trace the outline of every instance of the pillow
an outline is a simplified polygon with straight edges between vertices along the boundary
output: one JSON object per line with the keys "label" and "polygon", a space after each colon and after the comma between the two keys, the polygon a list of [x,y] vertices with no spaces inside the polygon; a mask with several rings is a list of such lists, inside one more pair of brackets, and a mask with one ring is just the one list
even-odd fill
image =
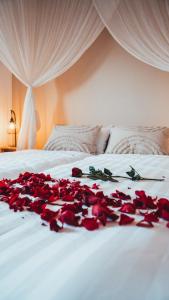
{"label": "pillow", "polygon": [[107,145],[107,143],[110,133],[110,127],[102,127],[99,132],[97,140],[97,154],[103,154]]}
{"label": "pillow", "polygon": [[169,154],[169,129],[165,127],[144,127],[138,126],[140,127],[133,127],[128,128],[122,127],[117,127],[111,128],[110,133],[110,137],[108,145],[106,151],[106,153],[126,154],[130,153],[139,154]]}
{"label": "pillow", "polygon": [[96,142],[98,134],[99,134],[100,128],[99,126],[70,126],[65,125],[61,126],[56,126],[53,130],[45,146],[44,147],[45,150],[59,150],[76,151],[85,152],[93,154],[97,153],[96,152]]}

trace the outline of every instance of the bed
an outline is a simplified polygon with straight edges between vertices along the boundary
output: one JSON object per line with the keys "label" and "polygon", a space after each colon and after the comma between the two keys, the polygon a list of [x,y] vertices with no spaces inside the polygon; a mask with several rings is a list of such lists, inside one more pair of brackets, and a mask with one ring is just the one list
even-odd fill
{"label": "bed", "polygon": [[58,151],[36,150],[24,150],[22,151],[11,152],[1,153],[0,156],[0,179],[5,178],[13,178],[18,177],[19,173],[27,171],[32,172],[40,172],[47,168],[50,168],[55,166],[72,162],[82,159],[90,155],[87,153],[75,151]]}
{"label": "bed", "polygon": [[[169,230],[161,220],[154,228],[141,228],[132,224],[127,226],[111,225],[92,232],[87,231],[83,228],[66,227],[63,232],[53,233],[46,227],[42,226],[38,216],[33,213],[27,212],[13,213],[5,203],[0,203],[0,299],[12,300],[21,299],[25,300],[44,299],[51,300],[55,299],[64,300],[86,300],[90,299],[103,300],[110,300],[114,299],[123,300],[169,300],[169,292],[168,278],[169,270]],[[121,179],[119,183],[114,183],[98,181],[101,190],[108,194],[116,189],[132,194],[136,190],[144,190],[152,196],[169,197],[169,157],[161,155],[116,155],[106,154],[93,157],[88,157],[80,161],[59,166],[46,170],[46,174],[50,173],[54,178],[70,178],[72,168],[77,167],[87,171],[89,166],[94,166],[98,168],[108,168],[121,175],[126,173],[130,164],[145,176],[159,178],[166,177],[164,182],[151,182],[145,181],[137,182]],[[91,186],[94,181],[84,178],[81,182]]]}

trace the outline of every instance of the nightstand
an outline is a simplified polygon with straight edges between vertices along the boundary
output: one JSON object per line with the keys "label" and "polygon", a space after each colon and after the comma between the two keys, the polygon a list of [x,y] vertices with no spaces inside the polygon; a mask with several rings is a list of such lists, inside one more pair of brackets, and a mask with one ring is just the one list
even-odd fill
{"label": "nightstand", "polygon": [[0,152],[12,152],[16,151],[16,147],[0,147]]}

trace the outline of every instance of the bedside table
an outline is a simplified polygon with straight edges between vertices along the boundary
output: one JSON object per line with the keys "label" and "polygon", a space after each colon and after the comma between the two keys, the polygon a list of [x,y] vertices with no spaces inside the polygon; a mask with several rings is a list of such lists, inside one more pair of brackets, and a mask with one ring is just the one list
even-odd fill
{"label": "bedside table", "polygon": [[16,151],[16,147],[0,147],[0,152],[12,152]]}

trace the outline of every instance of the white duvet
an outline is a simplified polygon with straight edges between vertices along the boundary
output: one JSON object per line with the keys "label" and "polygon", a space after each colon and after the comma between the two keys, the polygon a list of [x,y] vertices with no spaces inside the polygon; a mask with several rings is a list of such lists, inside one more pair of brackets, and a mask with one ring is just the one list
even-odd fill
{"label": "white duvet", "polygon": [[35,150],[25,150],[23,151],[0,153],[0,179],[5,178],[13,178],[18,177],[19,173],[27,171],[32,172],[40,172],[44,170],[45,169],[50,168],[55,166],[72,162],[82,159],[88,156],[89,156],[89,154],[81,152],[71,151],[57,151]]}
{"label": "white duvet", "polygon": [[[0,204],[0,299],[15,300],[33,300],[37,299],[46,300],[169,300],[169,229],[161,222],[151,229],[141,228],[133,225],[125,226],[112,225],[93,232],[89,232],[82,228],[67,227],[65,232],[53,233],[47,228],[42,226],[38,216],[30,213],[12,213],[5,204]],[[134,190],[143,189],[152,195],[163,196],[169,196],[169,157],[163,156],[119,155],[100,155],[96,157],[90,157],[78,162],[60,166],[46,171],[54,177],[69,177],[73,165],[87,171],[90,165],[100,168],[106,167],[119,174],[125,174],[130,164],[144,176],[157,177],[166,176],[166,182],[134,182],[123,180],[119,183],[98,182],[107,195],[117,189],[132,194]],[[93,181],[84,178],[82,182],[92,185]]]}

